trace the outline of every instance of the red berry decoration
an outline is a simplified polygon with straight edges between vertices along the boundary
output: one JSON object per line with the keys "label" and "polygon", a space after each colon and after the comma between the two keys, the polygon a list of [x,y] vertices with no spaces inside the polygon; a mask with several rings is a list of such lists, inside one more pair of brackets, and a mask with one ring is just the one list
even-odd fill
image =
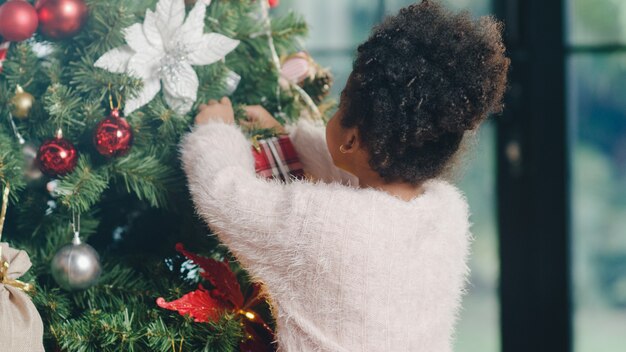
{"label": "red berry decoration", "polygon": [[10,0],[0,6],[0,36],[3,37],[5,41],[22,41],[31,37],[36,30],[38,25],[38,17],[34,7],[28,2],[21,0]]}
{"label": "red berry decoration", "polygon": [[73,171],[76,166],[78,157],[78,153],[74,145],[67,140],[63,138],[59,130],[57,137],[45,141],[39,148],[36,159],[40,170],[48,176],[52,177],[65,175]]}
{"label": "red berry decoration", "polygon": [[280,0],[268,0],[269,4],[270,7],[273,8],[278,6],[280,2]]}
{"label": "red berry decoration", "polygon": [[68,38],[78,33],[85,23],[88,16],[88,7],[83,0],[38,0],[35,6],[38,15],[41,33],[50,39],[57,40]]}
{"label": "red berry decoration", "polygon": [[99,122],[94,133],[94,144],[99,153],[108,157],[115,157],[125,155],[130,149],[132,144],[133,138],[132,128],[125,119],[121,117],[118,109],[113,109],[108,117]]}

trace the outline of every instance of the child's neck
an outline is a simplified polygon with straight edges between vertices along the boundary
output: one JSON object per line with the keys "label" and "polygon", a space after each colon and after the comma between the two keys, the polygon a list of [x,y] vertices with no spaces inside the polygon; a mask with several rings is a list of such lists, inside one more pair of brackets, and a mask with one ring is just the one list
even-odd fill
{"label": "child's neck", "polygon": [[375,188],[384,191],[405,201],[409,201],[423,194],[424,193],[424,189],[422,185],[412,185],[414,184],[400,182],[386,183],[383,179],[376,175],[371,177],[359,177],[359,188]]}

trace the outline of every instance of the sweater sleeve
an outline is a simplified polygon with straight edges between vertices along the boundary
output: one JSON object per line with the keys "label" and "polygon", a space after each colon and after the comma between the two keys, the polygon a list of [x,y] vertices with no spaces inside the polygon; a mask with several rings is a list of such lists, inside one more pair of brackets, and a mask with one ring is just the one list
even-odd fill
{"label": "sweater sleeve", "polygon": [[358,186],[358,180],[355,176],[335,166],[327,146],[326,140],[325,125],[320,121],[315,121],[303,118],[294,124],[286,125],[285,127],[304,167],[304,170],[315,179],[326,183],[337,182],[347,185]]}
{"label": "sweater sleeve", "polygon": [[267,263],[275,258],[284,257],[285,251],[289,250],[287,241],[277,237],[283,234],[294,208],[295,195],[289,186],[279,182],[256,177],[251,145],[238,126],[213,121],[206,124],[198,126],[183,139],[181,152],[183,166],[186,173],[192,198],[198,213],[207,223],[211,229],[249,271],[264,281],[270,274]]}

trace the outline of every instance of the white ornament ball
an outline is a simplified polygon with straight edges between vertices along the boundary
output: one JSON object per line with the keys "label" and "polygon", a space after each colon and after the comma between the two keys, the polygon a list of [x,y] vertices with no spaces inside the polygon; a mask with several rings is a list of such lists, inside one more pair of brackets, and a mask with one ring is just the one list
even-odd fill
{"label": "white ornament ball", "polygon": [[52,261],[51,266],[52,275],[59,286],[66,290],[71,291],[88,289],[96,283],[101,273],[101,266],[98,253],[89,245],[85,243],[81,243],[80,240],[74,240],[72,244],[69,244],[63,247],[57,252]]}

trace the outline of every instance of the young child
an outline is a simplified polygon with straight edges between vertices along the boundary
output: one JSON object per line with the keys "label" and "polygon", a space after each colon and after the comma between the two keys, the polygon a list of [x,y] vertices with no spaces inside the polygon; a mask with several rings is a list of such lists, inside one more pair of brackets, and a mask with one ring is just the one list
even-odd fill
{"label": "young child", "polygon": [[[227,98],[201,106],[196,128],[183,141],[182,157],[193,199],[200,215],[255,279],[265,282],[277,323],[277,340],[279,351],[451,352],[453,335],[469,271],[467,263],[471,239],[468,207],[464,195],[454,186],[438,178],[458,149],[466,131],[476,129],[489,113],[500,111],[509,63],[502,41],[500,24],[488,16],[473,22],[467,13],[453,14],[431,0],[405,8],[376,27],[368,40],[359,46],[352,73],[341,96],[340,108],[325,127],[306,120],[285,127],[308,173],[316,179],[285,184],[256,177],[250,143],[235,123],[231,104]],[[282,128],[262,107],[247,107],[249,120],[243,124]]]}

